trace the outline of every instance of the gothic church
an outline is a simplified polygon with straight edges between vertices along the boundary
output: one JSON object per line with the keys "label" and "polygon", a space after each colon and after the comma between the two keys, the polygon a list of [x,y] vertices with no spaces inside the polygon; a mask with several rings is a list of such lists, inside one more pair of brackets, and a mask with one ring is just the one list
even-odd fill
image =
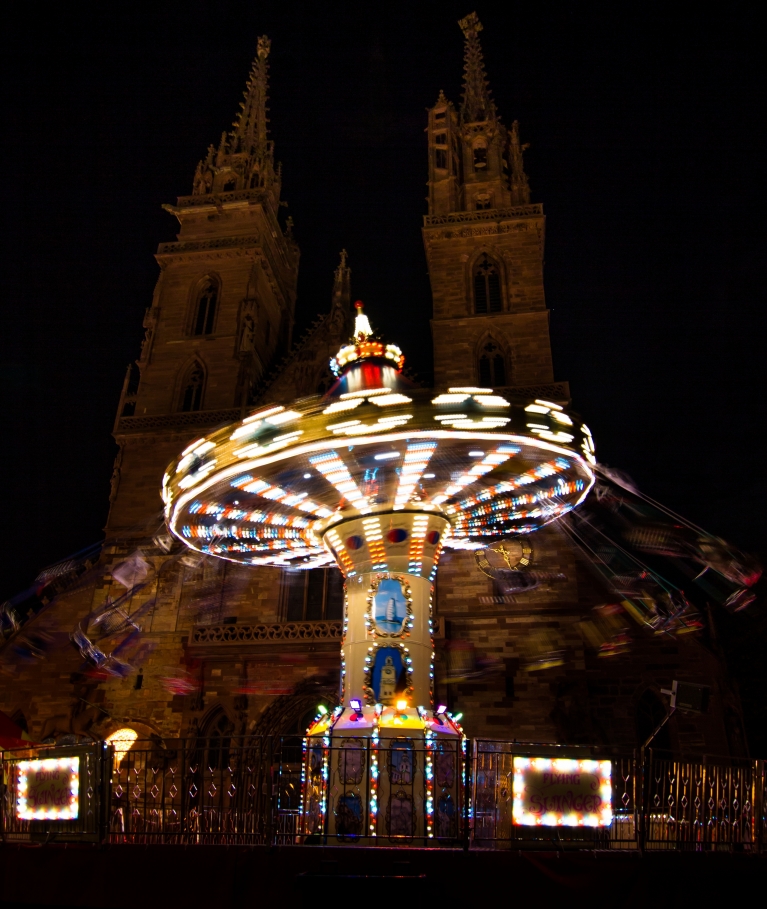
{"label": "gothic church", "polygon": [[[261,405],[322,394],[330,384],[329,359],[350,335],[353,315],[350,266],[343,251],[335,271],[329,308],[297,342],[293,338],[299,253],[290,222],[278,218],[283,179],[266,126],[270,39],[261,37],[236,121],[196,166],[191,193],[164,207],[179,223],[177,239],[158,247],[159,278],[144,320],[145,337],[139,358],[126,375],[113,432],[120,450],[115,464],[106,537],[99,559],[74,579],[61,578],[44,608],[28,624],[49,645],[43,658],[14,662],[6,641],[0,709],[16,717],[35,741],[105,737],[126,726],[143,738],[298,733],[321,702],[337,703],[344,581],[336,568],[291,573],[268,568],[248,569],[179,551],[164,532],[160,491],[164,469],[191,441]],[[721,753],[738,750],[726,712],[738,708],[717,659],[695,640],[640,641],[632,652],[614,660],[599,659],[580,629],[581,618],[606,598],[560,531],[547,528],[531,536],[519,557],[553,580],[512,598],[499,592],[467,551],[443,555],[435,601],[438,697],[463,717],[471,737],[633,749],[658,716],[660,690],[676,677],[706,682],[716,689],[709,716],[669,723],[672,747]],[[569,383],[555,380],[543,279],[545,221],[542,204],[531,201],[518,122],[504,125],[489,90],[480,44],[480,23],[474,14],[461,21],[465,42],[463,98],[455,105],[440,92],[427,120],[428,209],[422,230],[433,299],[434,390],[471,382],[514,394],[568,403]],[[107,601],[118,602],[141,630],[124,654],[133,671],[125,676],[94,672],[71,642],[74,631],[94,640],[91,615]],[[541,653],[559,655],[548,663],[536,661]]]}

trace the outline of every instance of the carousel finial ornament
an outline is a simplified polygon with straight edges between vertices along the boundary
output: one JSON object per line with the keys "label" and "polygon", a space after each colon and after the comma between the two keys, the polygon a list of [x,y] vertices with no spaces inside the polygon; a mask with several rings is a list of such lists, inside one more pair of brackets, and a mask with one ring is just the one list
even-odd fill
{"label": "carousel finial ornament", "polygon": [[371,327],[368,317],[364,314],[362,301],[357,300],[354,305],[357,312],[355,319],[354,334],[349,344],[342,347],[330,362],[330,367],[333,374],[339,377],[344,373],[346,366],[360,360],[371,359],[387,360],[394,364],[397,371],[401,370],[406,360],[399,347],[393,344],[385,344],[377,338]]}
{"label": "carousel finial ornament", "polygon": [[[335,564],[345,577],[345,603],[341,657],[341,707],[318,715],[306,735],[302,830],[307,835],[319,834],[342,841],[386,836],[388,843],[427,844],[434,838],[457,836],[458,805],[463,804],[464,731],[443,705],[434,712],[433,584],[443,548],[478,550],[506,537],[532,533],[581,504],[594,484],[592,436],[579,418],[554,401],[506,398],[501,392],[468,384],[438,392],[413,387],[400,373],[404,358],[399,348],[376,337],[358,301],[354,335],[330,363],[338,380],[322,398],[266,407],[189,445],[168,468],[162,485],[169,531],[187,546],[203,553],[243,564],[300,570]],[[415,785],[424,790],[414,799]]]}
{"label": "carousel finial ornament", "polygon": [[363,310],[363,302],[358,300],[354,304],[357,311],[355,322],[354,336],[358,343],[363,342],[373,334],[369,321]]}

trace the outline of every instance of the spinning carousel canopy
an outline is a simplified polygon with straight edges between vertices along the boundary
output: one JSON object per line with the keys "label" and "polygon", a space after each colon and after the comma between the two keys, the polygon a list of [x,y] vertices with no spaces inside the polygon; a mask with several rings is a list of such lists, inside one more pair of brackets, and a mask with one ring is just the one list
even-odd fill
{"label": "spinning carousel canopy", "polygon": [[354,338],[333,361],[341,376],[324,398],[301,399],[290,406],[267,407],[191,443],[169,467],[162,482],[168,527],[177,538],[200,552],[247,564],[311,568],[336,561],[348,577],[363,569],[385,570],[404,560],[417,575],[421,564],[432,564],[438,547],[477,548],[496,537],[531,533],[581,504],[593,485],[594,446],[589,428],[555,401],[510,399],[490,388],[452,387],[441,393],[415,388],[400,373],[404,359],[398,349],[374,339],[360,306]]}

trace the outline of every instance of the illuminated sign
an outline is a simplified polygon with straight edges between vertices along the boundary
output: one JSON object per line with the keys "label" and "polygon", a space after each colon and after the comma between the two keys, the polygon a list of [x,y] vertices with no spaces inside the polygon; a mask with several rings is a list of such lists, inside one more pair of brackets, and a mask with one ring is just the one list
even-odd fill
{"label": "illuminated sign", "polygon": [[515,825],[537,826],[610,826],[612,819],[611,761],[606,761],[520,757],[514,756],[513,761],[514,780],[512,818]]}
{"label": "illuminated sign", "polygon": [[16,812],[19,819],[30,820],[71,820],[78,817],[79,807],[79,779],[80,757],[75,757],[18,761],[17,804]]}

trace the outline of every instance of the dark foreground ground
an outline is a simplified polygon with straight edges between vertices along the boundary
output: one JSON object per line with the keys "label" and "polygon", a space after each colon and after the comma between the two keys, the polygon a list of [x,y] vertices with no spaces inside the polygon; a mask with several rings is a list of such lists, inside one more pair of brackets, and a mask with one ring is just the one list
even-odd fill
{"label": "dark foreground ground", "polygon": [[401,905],[435,904],[478,906],[483,900],[496,905],[534,904],[540,906],[678,907],[683,904],[709,906],[715,898],[759,900],[767,875],[767,856],[744,853],[518,852],[332,847],[149,846],[19,845],[0,845],[0,905],[7,907],[55,906],[64,909],[146,909],[199,906],[211,909],[222,907],[327,905],[352,899],[360,909],[406,901]]}

